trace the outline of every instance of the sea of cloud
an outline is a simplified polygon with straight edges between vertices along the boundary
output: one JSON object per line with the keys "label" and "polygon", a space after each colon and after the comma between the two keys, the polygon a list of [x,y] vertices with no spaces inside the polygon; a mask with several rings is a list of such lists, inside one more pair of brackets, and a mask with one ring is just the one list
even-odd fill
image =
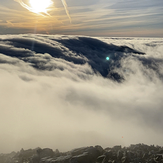
{"label": "sea of cloud", "polygon": [[[1,35],[0,38],[0,133],[0,153],[8,152],[15,150],[42,147],[57,148],[61,151],[69,150],[73,148],[98,144],[104,147],[116,145],[128,146],[130,144],[140,143],[162,145],[163,139],[163,74],[163,38],[95,38],[83,36],[39,35],[23,34],[25,35]],[[107,56],[111,59],[109,61],[105,60]]]}

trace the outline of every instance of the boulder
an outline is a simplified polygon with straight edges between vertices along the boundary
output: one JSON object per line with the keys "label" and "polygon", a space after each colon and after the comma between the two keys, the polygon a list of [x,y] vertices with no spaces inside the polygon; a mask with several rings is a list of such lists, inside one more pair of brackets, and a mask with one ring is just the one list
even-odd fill
{"label": "boulder", "polygon": [[40,158],[49,157],[53,157],[54,155],[54,154],[53,150],[48,148],[43,148],[45,149],[39,149],[37,150],[37,154],[38,154]]}
{"label": "boulder", "polygon": [[94,147],[90,146],[92,147],[88,147],[78,148],[73,150],[69,153],[73,156],[75,156],[75,160],[78,158],[88,157],[86,156],[89,155],[89,159],[94,162],[95,162],[99,155],[100,156],[103,152],[103,151],[102,147],[98,146]]}
{"label": "boulder", "polygon": [[57,148],[54,153],[55,157],[59,157],[61,154]]}
{"label": "boulder", "polygon": [[98,157],[96,161],[96,163],[104,163],[106,156],[107,155],[102,155]]}
{"label": "boulder", "polygon": [[44,159],[43,157],[39,163],[51,163],[53,160],[53,158],[45,157]]}
{"label": "boulder", "polygon": [[163,154],[157,154],[155,157],[156,162],[157,161],[161,161],[163,158]]}
{"label": "boulder", "polygon": [[120,160],[121,160],[123,156],[123,153],[120,149],[117,153],[117,159]]}
{"label": "boulder", "polygon": [[100,146],[98,145],[94,147],[99,151],[99,152],[101,156],[104,152],[104,149]]}
{"label": "boulder", "polygon": [[81,147],[83,148],[78,148],[71,150],[70,154],[73,156],[80,155],[84,153],[89,147]]}
{"label": "boulder", "polygon": [[129,159],[125,156],[123,158],[122,156],[121,162],[124,163],[130,163]]}
{"label": "boulder", "polygon": [[73,157],[70,155],[66,155],[68,156],[63,156],[57,157],[57,158],[52,160],[51,163],[70,163],[70,159]]}
{"label": "boulder", "polygon": [[89,152],[83,152],[85,153],[75,156],[73,156],[70,161],[70,163],[94,163],[91,157],[88,153]]}
{"label": "boulder", "polygon": [[158,153],[161,154],[163,154],[163,149],[160,149]]}
{"label": "boulder", "polygon": [[116,151],[121,150],[122,146],[121,148],[121,145],[116,145],[118,146],[115,146],[111,149]]}
{"label": "boulder", "polygon": [[106,156],[106,160],[108,160],[112,159],[113,155],[113,153],[110,149],[109,151],[107,151],[103,154]]}
{"label": "boulder", "polygon": [[36,163],[40,162],[40,158],[38,154],[34,154],[31,158],[30,161],[30,163]]}
{"label": "boulder", "polygon": [[88,152],[88,153],[93,161],[95,162],[97,158],[97,157],[101,155],[101,151],[98,149],[91,146],[92,147],[90,147],[84,152]]}

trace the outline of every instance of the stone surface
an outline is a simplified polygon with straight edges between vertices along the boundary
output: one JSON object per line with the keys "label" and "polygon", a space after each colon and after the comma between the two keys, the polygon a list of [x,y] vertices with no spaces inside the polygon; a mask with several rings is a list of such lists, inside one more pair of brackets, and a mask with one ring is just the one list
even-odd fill
{"label": "stone surface", "polygon": [[135,145],[131,145],[128,147],[114,146],[113,148],[109,147],[104,149],[100,146],[98,146],[92,147],[94,146],[87,147],[77,148],[70,151],[66,152],[63,153],[58,150],[53,151],[53,150],[48,148],[40,149],[42,148],[30,149],[26,150],[22,149],[18,152],[12,152],[8,154],[0,154],[0,163],[163,163],[163,147],[157,146],[152,145],[150,146],[143,144],[139,144]]}

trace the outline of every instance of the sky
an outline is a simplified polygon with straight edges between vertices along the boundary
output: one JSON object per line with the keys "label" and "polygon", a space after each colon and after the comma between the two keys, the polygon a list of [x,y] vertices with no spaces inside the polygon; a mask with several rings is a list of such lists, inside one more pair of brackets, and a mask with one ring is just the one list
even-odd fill
{"label": "sky", "polygon": [[[0,0],[0,34],[19,34],[30,33],[53,34],[82,35],[95,36],[128,37],[132,36],[139,37],[163,37],[163,1],[161,0],[120,0],[84,0],[80,1],[76,0],[66,0],[67,6],[67,10],[71,18],[71,23],[69,18],[67,15],[63,4],[61,0],[53,0],[53,5],[50,6],[48,13],[50,15],[43,16],[36,13],[31,12],[23,7],[17,2],[13,0]],[[27,4],[28,0],[22,1]]]}

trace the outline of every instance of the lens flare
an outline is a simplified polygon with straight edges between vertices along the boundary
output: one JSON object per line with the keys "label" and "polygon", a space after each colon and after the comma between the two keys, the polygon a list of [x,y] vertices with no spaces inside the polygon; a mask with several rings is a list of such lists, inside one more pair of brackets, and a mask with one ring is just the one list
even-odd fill
{"label": "lens flare", "polygon": [[106,57],[106,60],[109,61],[111,59],[108,57]]}
{"label": "lens flare", "polygon": [[[52,6],[53,3],[52,0],[29,0],[29,5],[23,2],[23,0],[14,0],[17,2],[23,7],[30,11],[31,12],[44,16],[49,15],[50,17],[50,14],[48,13],[50,6]],[[71,18],[69,13],[67,4],[65,0],[61,0],[64,7],[66,13],[71,23]]]}

